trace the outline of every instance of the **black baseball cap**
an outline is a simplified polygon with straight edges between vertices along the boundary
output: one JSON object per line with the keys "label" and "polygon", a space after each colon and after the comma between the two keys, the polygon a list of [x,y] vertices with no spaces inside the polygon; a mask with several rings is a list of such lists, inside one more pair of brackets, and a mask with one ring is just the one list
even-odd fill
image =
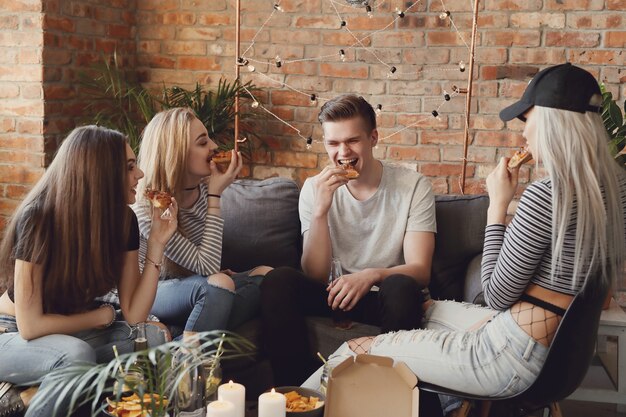
{"label": "black baseball cap", "polygon": [[587,71],[570,63],[549,67],[537,73],[529,83],[523,95],[519,101],[505,108],[498,115],[504,121],[509,121],[516,117],[523,121],[527,121],[523,114],[532,107],[536,105],[545,107],[572,111],[580,113],[584,113],[588,111],[599,112],[601,107],[589,105],[589,101],[594,94],[601,94],[601,90],[595,78]]}

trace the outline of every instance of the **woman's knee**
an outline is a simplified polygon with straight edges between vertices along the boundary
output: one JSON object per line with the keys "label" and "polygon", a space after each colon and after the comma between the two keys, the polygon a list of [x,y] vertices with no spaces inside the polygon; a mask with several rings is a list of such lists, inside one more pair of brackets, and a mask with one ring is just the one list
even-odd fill
{"label": "woman's knee", "polygon": [[231,277],[226,274],[222,273],[211,274],[207,279],[207,282],[212,285],[231,291],[235,291],[235,285]]}
{"label": "woman's knee", "polygon": [[262,265],[256,267],[250,271],[249,276],[264,276],[268,273],[273,270],[273,268],[268,266]]}
{"label": "woman's knee", "polygon": [[66,335],[66,340],[55,346],[63,352],[57,363],[57,367],[63,367],[71,365],[71,364],[80,362],[85,363],[96,363],[96,351],[86,342],[80,339]]}

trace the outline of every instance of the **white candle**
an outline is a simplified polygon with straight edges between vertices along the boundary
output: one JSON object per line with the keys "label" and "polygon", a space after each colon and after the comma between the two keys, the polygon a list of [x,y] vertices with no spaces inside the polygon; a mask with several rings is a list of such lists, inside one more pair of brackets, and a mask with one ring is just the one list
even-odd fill
{"label": "white candle", "polygon": [[270,392],[261,394],[259,397],[258,412],[258,417],[286,417],[286,398],[283,394],[275,392],[273,388]]}
{"label": "white candle", "polygon": [[235,410],[235,406],[231,402],[227,401],[223,401],[217,400],[219,401],[214,401],[208,404],[206,417],[236,417]]}
{"label": "white candle", "polygon": [[242,384],[236,383],[235,384],[232,380],[227,383],[223,384],[218,387],[218,400],[229,401],[234,405],[235,409],[235,417],[245,417],[245,388]]}

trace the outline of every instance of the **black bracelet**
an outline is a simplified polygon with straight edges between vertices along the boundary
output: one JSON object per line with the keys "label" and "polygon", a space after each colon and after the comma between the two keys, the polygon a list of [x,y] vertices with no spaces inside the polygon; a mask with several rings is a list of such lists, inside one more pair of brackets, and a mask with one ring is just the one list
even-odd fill
{"label": "black bracelet", "polygon": [[208,197],[214,197],[220,199],[221,197],[221,195],[215,194],[208,194]]}

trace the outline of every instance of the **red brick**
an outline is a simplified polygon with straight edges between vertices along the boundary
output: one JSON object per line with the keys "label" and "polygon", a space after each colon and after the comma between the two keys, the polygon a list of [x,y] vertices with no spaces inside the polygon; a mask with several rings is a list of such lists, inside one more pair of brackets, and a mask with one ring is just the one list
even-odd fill
{"label": "red brick", "polygon": [[161,68],[174,69],[176,66],[176,59],[162,56],[154,55],[150,55],[148,58],[149,66],[152,68]]}
{"label": "red brick", "polygon": [[272,105],[282,105],[305,106],[312,106],[311,101],[309,95],[296,92],[292,91],[272,91],[271,96],[271,101]]}
{"label": "red brick", "polygon": [[605,43],[604,41],[606,47],[615,48],[622,48],[626,47],[626,31],[619,32],[607,32],[605,35]]}
{"label": "red brick", "polygon": [[18,15],[8,15],[4,14],[0,20],[0,30],[17,30],[19,25],[19,19]]}
{"label": "red brick", "polygon": [[514,11],[518,10],[529,11],[536,11],[541,10],[543,1],[541,0],[487,0],[485,3],[485,10],[507,10]]}
{"label": "red brick", "polygon": [[588,64],[607,65],[624,65],[626,61],[626,54],[622,51],[592,50],[568,50],[568,61],[582,65]]}
{"label": "red brick", "polygon": [[[449,128],[447,118],[443,116],[436,118],[429,114],[397,114],[397,120],[396,122],[398,126],[393,126],[394,128],[405,127],[410,127],[414,129],[432,129],[443,130]],[[390,108],[384,112],[389,111],[396,114],[395,108],[387,106]]]}
{"label": "red brick", "polygon": [[41,67],[32,65],[12,66],[4,66],[0,65],[0,81],[11,81],[15,82],[24,81],[41,81]]}
{"label": "red brick", "polygon": [[315,168],[317,165],[317,155],[310,153],[297,152],[285,151],[278,151],[274,152],[274,156],[273,161],[275,166],[298,167],[311,168]]}
{"label": "red brick", "polygon": [[[11,164],[11,166],[19,164],[20,165],[28,165],[36,167],[43,167],[43,154],[39,153],[35,153],[25,152],[21,150],[6,150],[0,149],[0,161],[7,162]],[[13,192],[11,196],[6,195],[8,190],[5,190],[5,196],[12,198],[18,198],[18,192]],[[13,185],[13,189],[17,188]],[[19,187],[24,189],[25,187]]]}
{"label": "red brick", "polygon": [[563,28],[565,27],[566,14],[562,13],[550,13],[534,12],[530,13],[524,12],[514,13],[510,16],[510,27],[529,28],[535,28],[546,27],[554,29]]}
{"label": "red brick", "polygon": [[215,57],[187,57],[183,56],[178,58],[178,65],[180,69],[198,70],[211,71],[217,71],[221,69],[221,65],[217,62]]}
{"label": "red brick", "polygon": [[155,10],[161,12],[168,10],[172,10],[177,9],[180,5],[180,0],[137,0],[137,6],[136,4],[138,10]]}
{"label": "red brick", "polygon": [[125,25],[119,25],[111,24],[107,26],[107,35],[116,38],[131,38],[133,35],[133,31],[132,27]]}
{"label": "red brick", "polygon": [[[221,29],[200,28],[194,27],[183,27],[177,32],[176,38],[180,40],[196,40],[213,41],[219,39],[221,34]],[[168,36],[164,39],[173,39],[173,36]]]}
{"label": "red brick", "polygon": [[607,9],[609,10],[613,10],[622,11],[626,10],[626,0],[607,0],[606,5]]}
{"label": "red brick", "polygon": [[50,15],[44,15],[44,20],[43,25],[44,29],[51,30],[59,30],[63,32],[70,33],[75,31],[75,26],[74,21],[68,18],[55,17]]}
{"label": "red brick", "polygon": [[13,98],[18,97],[20,92],[20,90],[17,84],[11,83],[0,83],[0,99]]}
{"label": "red brick", "polygon": [[[486,147],[468,146],[467,162],[486,163],[493,163],[496,159],[496,148]],[[461,162],[463,159],[463,146],[447,146],[443,148],[443,161],[448,161]]]}
{"label": "red brick", "polygon": [[341,64],[321,63],[319,70],[319,76],[324,76],[340,78],[348,78],[365,79],[369,76],[368,66],[359,64]]}
{"label": "red brick", "polygon": [[544,7],[547,10],[578,10],[583,11],[602,10],[604,7],[604,0],[570,0],[566,1],[558,0],[546,0]]}
{"label": "red brick", "polygon": [[7,12],[38,12],[42,11],[42,2],[38,0],[0,0],[0,10]]}
{"label": "red brick", "polygon": [[560,31],[558,32],[547,32],[545,36],[545,45],[550,47],[554,46],[575,47],[594,47],[599,45],[600,41],[600,33],[570,32],[564,32]]}
{"label": "red brick", "polygon": [[[453,46],[457,45],[460,46],[464,46],[467,41],[468,45],[471,38],[471,33],[461,31],[457,34],[456,32],[453,31],[449,32],[426,32],[426,45],[431,46],[437,46],[446,45]],[[477,41],[480,45],[480,33],[477,33]]]}
{"label": "red brick", "polygon": [[404,31],[390,32],[385,31],[377,33],[372,36],[373,42],[373,47],[378,48],[383,48],[387,47],[392,48],[396,48],[403,45],[411,45],[411,47],[420,47],[424,45],[424,32],[411,31],[409,32]]}
{"label": "red brick", "polygon": [[510,58],[509,59],[511,64],[526,64],[545,65],[552,64],[556,62],[565,62],[565,48],[552,48],[548,49],[544,48],[510,48],[509,51]]}
{"label": "red brick", "polygon": [[[479,195],[486,194],[486,187],[483,180],[470,178],[466,177],[465,186],[462,194],[469,195]],[[450,182],[451,185],[450,190],[450,194],[461,194],[461,180],[460,176],[455,180]]]}
{"label": "red brick", "polygon": [[[422,163],[419,168],[419,172],[427,176],[455,176],[460,175],[462,166],[461,163],[456,164],[436,163]],[[474,168],[473,166],[468,166],[466,172],[467,176],[473,176]]]}
{"label": "red brick", "polygon": [[387,150],[387,156],[389,159],[402,160],[432,161],[440,161],[440,152],[439,147],[433,146],[429,147],[423,146],[415,146],[411,147],[399,146],[390,146]]}
{"label": "red brick", "polygon": [[503,66],[485,66],[481,67],[481,73],[480,77],[485,80],[504,79],[525,79],[534,76],[539,70],[539,68],[532,66],[508,65]]}
{"label": "red brick", "polygon": [[198,21],[199,19],[199,24],[207,26],[218,26],[229,25],[233,24],[233,20],[229,14],[218,14],[212,13],[214,14],[204,14],[199,16]]}
{"label": "red brick", "polygon": [[7,184],[5,188],[4,196],[7,198],[20,201],[28,194],[32,187],[28,186],[19,185]]}
{"label": "red brick", "polygon": [[21,165],[0,165],[0,177],[5,183],[26,184],[34,184],[40,177],[43,172],[43,168],[38,168]]}
{"label": "red brick", "polygon": [[475,133],[473,145],[481,146],[502,147],[514,147],[516,148],[524,145],[526,141],[520,133],[501,131],[497,132],[485,131],[477,131]]}
{"label": "red brick", "polygon": [[408,64],[422,64],[426,63],[433,64],[445,64],[449,62],[450,53],[448,48],[441,48],[429,47],[428,49],[424,48],[418,49],[402,49],[403,61]]}
{"label": "red brick", "polygon": [[483,45],[488,46],[530,46],[532,47],[539,46],[541,41],[541,32],[537,30],[527,31],[516,30],[514,31],[488,31],[483,33]]}
{"label": "red brick", "polygon": [[591,14],[585,13],[583,14],[569,13],[567,19],[567,26],[577,29],[602,29],[619,28],[623,27],[624,18],[620,14],[610,13],[597,13]]}
{"label": "red brick", "polygon": [[442,145],[457,144],[462,144],[464,136],[463,132],[452,132],[430,131],[421,131],[421,137],[420,144],[438,144]]}

